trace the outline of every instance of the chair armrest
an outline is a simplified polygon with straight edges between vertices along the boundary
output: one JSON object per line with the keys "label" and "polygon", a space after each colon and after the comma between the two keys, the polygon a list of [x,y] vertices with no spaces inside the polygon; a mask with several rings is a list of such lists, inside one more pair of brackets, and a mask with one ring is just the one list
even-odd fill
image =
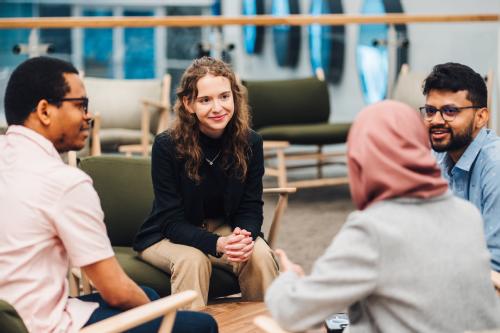
{"label": "chair armrest", "polygon": [[263,189],[263,193],[267,194],[268,193],[288,193],[286,194],[294,193],[298,190],[297,189],[293,187],[291,188],[285,187],[287,188],[281,188],[277,187],[279,188],[267,188]]}
{"label": "chair armrest", "polygon": [[141,129],[141,143],[143,156],[147,156],[148,152],[150,129],[150,121],[151,117],[149,108],[154,107],[159,114],[158,126],[156,130],[156,135],[162,132],[168,128],[169,120],[169,113],[170,107],[169,105],[154,101],[144,99],[142,102]]}
{"label": "chair armrest", "polygon": [[157,101],[150,100],[144,99],[142,99],[141,102],[145,105],[150,106],[148,107],[153,107],[159,110],[168,110],[169,108],[169,106],[167,105],[165,105]]}
{"label": "chair armrest", "polygon": [[83,328],[80,333],[104,333],[121,332],[137,326],[144,323],[152,320],[163,315],[165,316],[159,332],[169,332],[173,324],[175,317],[175,311],[179,308],[189,304],[196,298],[197,293],[191,289],[174,295],[169,296],[129,310],[117,315]]}
{"label": "chair armrest", "polygon": [[282,217],[286,208],[288,200],[288,194],[296,192],[296,188],[267,188],[262,191],[265,193],[279,193],[279,198],[275,208],[268,237],[267,236],[267,241],[270,247],[274,250],[274,245],[279,229]]}
{"label": "chair armrest", "polygon": [[283,330],[274,319],[268,316],[258,315],[260,316],[255,317],[253,322],[256,326],[262,330],[267,333],[288,333],[288,331]]}

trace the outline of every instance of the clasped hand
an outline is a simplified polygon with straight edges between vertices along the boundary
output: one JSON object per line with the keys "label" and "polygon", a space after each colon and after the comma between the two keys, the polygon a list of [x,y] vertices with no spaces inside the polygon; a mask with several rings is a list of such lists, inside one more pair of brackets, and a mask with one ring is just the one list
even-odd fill
{"label": "clasped hand", "polygon": [[235,262],[245,262],[250,259],[254,246],[254,242],[251,236],[251,233],[243,229],[236,227],[231,235],[223,237],[219,237],[217,241],[217,252],[225,254],[226,258],[230,261]]}

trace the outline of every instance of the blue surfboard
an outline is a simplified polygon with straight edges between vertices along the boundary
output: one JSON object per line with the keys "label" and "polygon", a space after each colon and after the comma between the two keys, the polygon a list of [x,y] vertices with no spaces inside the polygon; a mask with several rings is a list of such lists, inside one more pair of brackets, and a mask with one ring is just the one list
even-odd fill
{"label": "blue surfboard", "polygon": [[[330,26],[326,25],[312,24],[308,28],[310,61],[313,74],[316,74],[318,69],[321,69],[325,74],[327,80],[332,83],[339,83],[342,76],[344,61],[345,29],[344,25],[338,26]],[[343,12],[342,4],[341,0],[312,0],[310,6],[310,15],[330,14],[334,13],[338,14]]]}
{"label": "blue surfboard", "polygon": [[[385,24],[373,24],[371,25],[360,25],[359,36],[357,50],[357,66],[363,94],[365,102],[369,104],[382,100],[387,97],[388,75],[389,60],[388,49],[386,43],[388,36],[388,26]],[[362,14],[374,14],[397,13],[404,12],[400,0],[365,0],[362,9]],[[395,25],[395,29],[397,34],[397,57],[396,72],[398,72],[402,64],[408,61],[408,43],[406,24]]]}

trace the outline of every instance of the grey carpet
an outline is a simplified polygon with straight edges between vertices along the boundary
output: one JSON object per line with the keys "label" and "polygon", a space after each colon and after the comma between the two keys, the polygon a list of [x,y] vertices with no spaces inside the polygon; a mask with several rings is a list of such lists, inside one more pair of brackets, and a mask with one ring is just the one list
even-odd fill
{"label": "grey carpet", "polygon": [[[348,214],[356,208],[351,202],[348,185],[341,186],[323,187],[318,188],[300,189],[295,193],[290,195],[288,206],[281,222],[276,247],[284,249],[292,260],[302,266],[309,273],[314,260],[319,257],[330,243],[345,221]],[[267,234],[276,201],[276,196],[267,193],[264,198],[264,224],[263,231]],[[266,188],[270,185],[265,183]]]}

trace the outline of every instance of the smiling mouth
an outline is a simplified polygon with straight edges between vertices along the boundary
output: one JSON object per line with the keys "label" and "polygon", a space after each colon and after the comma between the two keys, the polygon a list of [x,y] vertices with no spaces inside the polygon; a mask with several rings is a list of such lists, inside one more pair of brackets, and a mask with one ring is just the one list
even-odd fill
{"label": "smiling mouth", "polygon": [[430,132],[431,138],[434,139],[439,140],[444,139],[447,135],[451,133],[451,130],[442,128],[438,128],[440,129],[432,129]]}
{"label": "smiling mouth", "polygon": [[225,118],[226,115],[224,114],[221,115],[212,117],[209,118],[216,121],[219,121]]}

